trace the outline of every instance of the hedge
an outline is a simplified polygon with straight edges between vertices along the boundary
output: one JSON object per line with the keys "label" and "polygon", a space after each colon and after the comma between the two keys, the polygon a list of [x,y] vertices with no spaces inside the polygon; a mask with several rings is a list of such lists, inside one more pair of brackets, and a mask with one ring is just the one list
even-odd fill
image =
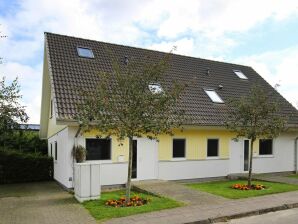
{"label": "hedge", "polygon": [[39,154],[27,153],[23,153],[9,150],[9,151],[0,150],[0,184],[26,182],[40,181],[51,180],[53,179],[53,159],[49,157]]}

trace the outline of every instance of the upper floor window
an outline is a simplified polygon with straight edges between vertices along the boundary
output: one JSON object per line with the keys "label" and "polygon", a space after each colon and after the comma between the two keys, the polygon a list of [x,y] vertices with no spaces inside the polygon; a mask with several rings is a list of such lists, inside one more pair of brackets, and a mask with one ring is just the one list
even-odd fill
{"label": "upper floor window", "polygon": [[50,105],[50,118],[54,117],[53,116],[53,101],[51,98]]}
{"label": "upper floor window", "polygon": [[242,71],[238,70],[233,70],[234,73],[241,79],[248,79],[244,74]]}
{"label": "upper floor window", "polygon": [[90,58],[94,58],[94,55],[92,50],[88,48],[81,47],[77,47],[77,51],[79,56],[81,57]]}
{"label": "upper floor window", "polygon": [[224,103],[224,102],[221,98],[216,92],[215,90],[211,89],[207,90],[205,90],[205,92],[214,103]]}
{"label": "upper floor window", "polygon": [[148,87],[151,92],[151,93],[156,94],[164,93],[163,92],[163,90],[160,84],[156,83],[152,83],[148,85]]}
{"label": "upper floor window", "polygon": [[259,155],[272,155],[273,153],[273,140],[271,139],[260,139],[259,142]]}

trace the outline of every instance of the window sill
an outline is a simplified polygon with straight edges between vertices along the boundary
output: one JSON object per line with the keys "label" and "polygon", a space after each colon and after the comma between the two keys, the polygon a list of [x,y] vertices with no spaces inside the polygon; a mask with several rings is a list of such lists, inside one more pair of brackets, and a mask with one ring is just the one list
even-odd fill
{"label": "window sill", "polygon": [[113,163],[113,161],[111,160],[86,160],[85,163],[96,164],[102,164],[109,163]]}
{"label": "window sill", "polygon": [[180,157],[182,158],[172,158],[171,161],[185,161],[187,159],[184,157]]}
{"label": "window sill", "polygon": [[274,158],[274,155],[270,154],[272,155],[257,155],[253,157],[255,158]]}
{"label": "window sill", "polygon": [[218,156],[210,156],[208,157],[207,155],[206,160],[217,160],[221,158]]}

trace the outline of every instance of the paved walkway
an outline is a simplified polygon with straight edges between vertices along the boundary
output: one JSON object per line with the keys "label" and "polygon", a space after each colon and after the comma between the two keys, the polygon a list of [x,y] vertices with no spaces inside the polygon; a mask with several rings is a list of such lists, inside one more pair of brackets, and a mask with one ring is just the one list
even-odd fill
{"label": "paved walkway", "polygon": [[275,210],[280,210],[292,207],[298,207],[298,191],[293,192],[289,192],[277,194],[244,199],[232,200],[221,200],[213,204],[209,203],[192,205],[173,209],[165,210],[143,214],[135,215],[127,217],[112,219],[106,222],[108,224],[126,224],[130,223],[139,224],[143,223],[150,224],[169,223],[173,224],[188,223],[212,223],[210,219],[219,221],[223,219],[222,217],[232,216],[233,218],[239,217],[239,214],[259,214],[260,209],[263,212]]}
{"label": "paved walkway", "polygon": [[82,206],[75,201],[72,195],[63,190],[54,182],[40,182],[36,183],[16,184],[4,185],[0,185],[0,223],[3,224],[74,224],[95,224],[96,222]]}
{"label": "paved walkway", "polygon": [[177,183],[172,181],[154,180],[152,181],[143,181],[133,182],[133,186],[145,191],[154,193],[154,194],[171,198],[185,203],[191,205],[213,205],[220,204],[224,202],[230,200],[225,198],[200,191],[195,190],[188,187],[182,184]]}
{"label": "paved walkway", "polygon": [[284,183],[298,185],[298,178],[295,178],[287,177],[291,174],[287,173],[278,173],[274,174],[269,174],[255,175],[254,178],[260,180],[268,181],[273,182]]}

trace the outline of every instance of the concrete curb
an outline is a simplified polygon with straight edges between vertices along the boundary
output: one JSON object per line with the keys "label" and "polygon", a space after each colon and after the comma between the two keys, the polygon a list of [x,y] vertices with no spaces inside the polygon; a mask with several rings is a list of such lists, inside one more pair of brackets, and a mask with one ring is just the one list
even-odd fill
{"label": "concrete curb", "polygon": [[270,212],[274,212],[284,210],[295,208],[298,208],[298,202],[296,203],[288,204],[284,204],[284,205],[267,208],[256,210],[254,210],[246,212],[234,214],[226,216],[215,217],[213,218],[208,218],[208,219],[184,223],[187,224],[208,224],[212,223],[225,222],[232,219],[236,219],[251,216],[260,215],[265,214]]}

